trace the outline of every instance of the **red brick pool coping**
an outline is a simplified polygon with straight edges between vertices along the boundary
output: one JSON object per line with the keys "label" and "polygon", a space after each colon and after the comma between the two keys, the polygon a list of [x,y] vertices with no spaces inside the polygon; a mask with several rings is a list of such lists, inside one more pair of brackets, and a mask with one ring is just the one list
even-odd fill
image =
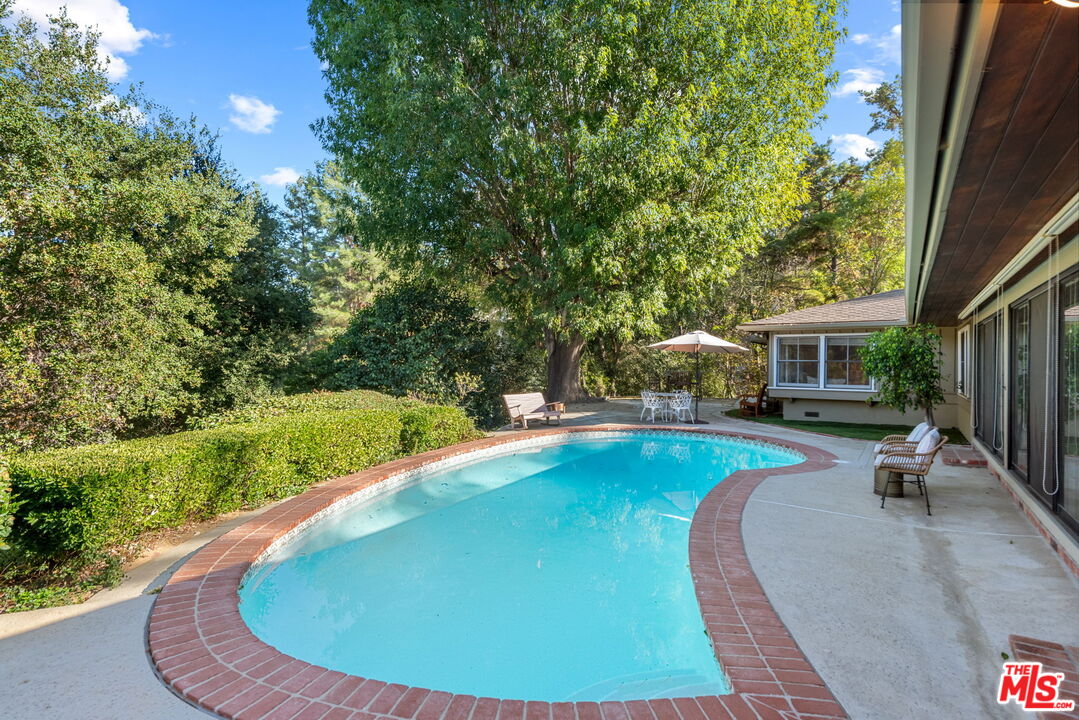
{"label": "red brick pool coping", "polygon": [[533,430],[477,440],[409,457],[323,483],[285,502],[206,545],[174,573],[157,598],[148,623],[147,639],[150,656],[163,681],[179,696],[222,717],[238,720],[559,720],[690,720],[838,718],[847,717],[775,612],[749,564],[741,534],[742,511],[752,491],[768,476],[828,470],[837,460],[831,453],[802,443],[749,434],[701,429],[652,428],[648,431],[691,432],[744,438],[790,448],[805,456],[805,462],[785,467],[735,472],[707,494],[694,515],[690,531],[690,563],[702,616],[722,667],[731,680],[734,692],[728,695],[619,702],[551,703],[458,695],[357,677],[311,664],[282,653],[255,637],[239,615],[238,588],[249,567],[274,541],[305,520],[350,495],[396,475],[450,457],[523,439],[576,432],[641,431],[641,426],[605,425]]}

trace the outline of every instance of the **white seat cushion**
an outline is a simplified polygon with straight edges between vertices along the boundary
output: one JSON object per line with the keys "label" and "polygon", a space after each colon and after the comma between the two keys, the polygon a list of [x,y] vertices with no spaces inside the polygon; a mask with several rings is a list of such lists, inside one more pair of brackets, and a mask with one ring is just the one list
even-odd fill
{"label": "white seat cushion", "polygon": [[[926,422],[922,422],[913,428],[906,438],[906,442],[919,442],[933,428]],[[885,443],[877,443],[873,449],[874,454],[880,454],[885,447]]]}
{"label": "white seat cushion", "polygon": [[911,442],[918,442],[933,428],[926,422],[922,422],[916,426],[907,436],[907,440]]}
{"label": "white seat cushion", "polygon": [[924,435],[917,445],[915,452],[918,453],[927,453],[940,442],[940,434],[938,430],[934,428]]}

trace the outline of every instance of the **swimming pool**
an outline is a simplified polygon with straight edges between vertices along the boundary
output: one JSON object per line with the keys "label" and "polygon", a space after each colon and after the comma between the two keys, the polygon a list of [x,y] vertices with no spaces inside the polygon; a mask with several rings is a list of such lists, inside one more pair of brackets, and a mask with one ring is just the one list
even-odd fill
{"label": "swimming pool", "polygon": [[257,637],[288,655],[354,675],[462,694],[554,701],[619,700],[730,693],[730,685],[716,661],[697,604],[688,564],[688,533],[694,510],[710,489],[736,470],[791,465],[804,459],[792,450],[727,437],[626,431],[607,437],[585,434],[551,444],[498,450],[490,456],[426,470],[403,485],[330,514],[262,558],[247,576],[240,592],[240,614]]}

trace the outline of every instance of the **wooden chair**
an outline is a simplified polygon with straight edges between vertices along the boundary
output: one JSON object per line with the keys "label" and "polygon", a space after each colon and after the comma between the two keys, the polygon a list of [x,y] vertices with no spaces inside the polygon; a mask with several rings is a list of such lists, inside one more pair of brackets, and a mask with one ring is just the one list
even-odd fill
{"label": "wooden chair", "polygon": [[566,409],[563,402],[547,402],[542,393],[537,393],[510,394],[502,396],[505,408],[511,420],[511,429],[516,429],[519,422],[521,429],[528,429],[528,419],[543,419],[549,426],[552,419],[556,419],[560,425],[561,414]]}
{"label": "wooden chair", "polygon": [[[926,501],[927,515],[931,515],[931,509],[925,477],[928,473],[938,452],[948,442],[948,437],[941,435],[935,430],[931,430],[915,447],[892,445],[879,455],[874,464],[874,471],[887,471],[887,478],[882,493],[881,508],[884,507],[889,485],[894,482],[905,482],[915,484]],[[913,480],[905,479],[906,475],[915,476]]]}
{"label": "wooden chair", "polygon": [[770,413],[770,402],[767,396],[767,386],[765,383],[757,394],[743,394],[739,396],[739,407],[741,416],[749,416],[758,417]]}

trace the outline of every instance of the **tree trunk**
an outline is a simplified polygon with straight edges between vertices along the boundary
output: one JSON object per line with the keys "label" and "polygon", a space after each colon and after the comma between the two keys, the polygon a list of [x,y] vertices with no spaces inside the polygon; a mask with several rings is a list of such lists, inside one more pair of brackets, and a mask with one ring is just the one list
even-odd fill
{"label": "tree trunk", "polygon": [[547,375],[548,379],[546,397],[548,401],[573,402],[588,398],[581,384],[581,357],[586,341],[576,332],[567,337],[562,337],[552,331],[548,330],[545,337],[547,353]]}
{"label": "tree trunk", "polygon": [[933,410],[933,408],[931,405],[925,407],[926,418],[926,422],[931,426],[936,427]]}

